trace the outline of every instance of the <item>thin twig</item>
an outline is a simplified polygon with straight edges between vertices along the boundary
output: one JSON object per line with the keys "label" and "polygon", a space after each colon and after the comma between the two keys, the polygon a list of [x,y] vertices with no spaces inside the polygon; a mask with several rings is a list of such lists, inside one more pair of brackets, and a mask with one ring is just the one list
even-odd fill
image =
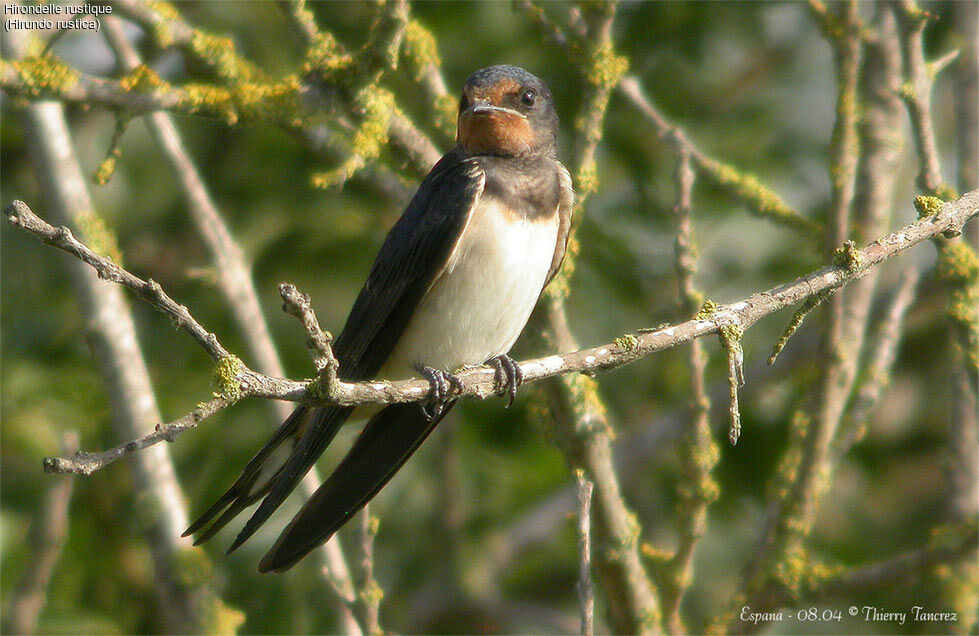
{"label": "thin twig", "polygon": [[864,379],[847,411],[845,418],[839,429],[834,445],[833,465],[857,442],[863,437],[866,429],[866,421],[878,403],[883,390],[888,385],[898,346],[901,337],[904,317],[915,298],[920,272],[916,267],[905,271],[875,335],[870,343],[863,372]]}
{"label": "thin twig", "polygon": [[155,281],[141,279],[104,257],[96,253],[75,238],[67,226],[56,228],[46,223],[34,214],[26,204],[20,201],[14,201],[4,210],[9,222],[30,232],[46,244],[55,247],[75,256],[95,269],[100,279],[119,284],[129,289],[156,309],[169,316],[175,325],[188,332],[215,361],[230,355],[218,341],[215,335],[207,331],[195,320],[186,307],[172,300]]}
{"label": "thin twig", "polygon": [[94,453],[77,451],[70,457],[44,457],[43,468],[46,473],[59,474],[73,473],[87,475],[119,459],[164,441],[171,442],[181,433],[189,429],[196,428],[201,420],[229,406],[238,400],[232,398],[220,396],[198,405],[193,411],[182,417],[162,425],[158,425],[153,432],[105,451]]}
{"label": "thin twig", "polygon": [[733,167],[705,154],[691,142],[683,131],[672,124],[659,112],[645,93],[638,79],[633,76],[626,76],[618,84],[619,93],[624,96],[654,129],[659,137],[676,148],[682,148],[689,154],[695,168],[705,179],[746,204],[753,213],[768,218],[793,229],[808,237],[818,238],[824,233],[820,226],[786,204],[779,195],[766,186],[754,175],[742,172]]}
{"label": "thin twig", "polygon": [[833,597],[845,598],[853,594],[864,594],[878,586],[902,582],[929,571],[941,564],[954,564],[964,562],[970,555],[974,557],[979,539],[973,520],[972,525],[965,525],[958,540],[949,545],[932,546],[907,552],[878,562],[846,571],[816,583],[805,596],[809,598]]}
{"label": "thin twig", "polygon": [[574,471],[575,485],[575,494],[577,513],[577,528],[579,559],[579,580],[577,584],[581,617],[581,636],[593,636],[594,630],[594,586],[591,574],[591,503],[593,488],[593,483],[587,479],[583,470],[579,469]]}
{"label": "thin twig", "polygon": [[378,528],[378,519],[370,515],[369,507],[365,506],[360,514],[360,522],[358,530],[358,553],[357,568],[354,575],[355,587],[355,595],[354,608],[359,617],[365,633],[370,636],[378,636],[384,633],[379,621],[379,607],[383,593],[374,576],[373,568],[374,564],[373,547]]}
{"label": "thin twig", "polygon": [[[827,323],[821,346],[822,372],[810,399],[812,416],[800,412],[794,419],[794,432],[802,427],[801,418],[806,418],[805,435],[794,434],[780,465],[779,479],[784,481],[784,488],[774,489],[755,555],[745,566],[746,592],[734,604],[749,604],[764,611],[770,608],[772,588],[797,585],[796,579],[787,580],[778,572],[785,559],[801,551],[835,465],[832,448],[855,381],[877,274],[873,273],[845,292],[837,292],[828,299]],[[893,26],[882,19],[873,54],[869,54],[860,77],[861,27],[856,3],[851,0],[832,12],[818,3],[809,4],[833,52],[837,83],[836,115],[830,149],[829,172],[832,189],[825,251],[850,268],[853,264],[851,215],[856,217],[863,231],[883,231],[889,215],[898,150],[886,145],[894,131],[881,128],[896,117],[893,100],[886,96],[896,78]],[[865,91],[867,116],[862,130],[858,128],[858,92]],[[859,189],[858,210],[850,215]],[[859,145],[864,139],[868,142],[864,149]]]}
{"label": "thin twig", "polygon": [[307,345],[317,371],[324,376],[324,380],[328,391],[336,380],[338,364],[333,352],[331,344],[333,337],[331,333],[322,331],[311,305],[311,299],[308,295],[299,291],[294,285],[283,283],[278,286],[283,302],[283,310],[287,313],[294,316],[300,320],[307,334]]}
{"label": "thin twig", "polygon": [[[726,325],[739,325],[745,330],[763,317],[781,309],[798,303],[826,289],[858,279],[879,264],[921,242],[951,229],[956,229],[979,213],[979,191],[973,191],[952,202],[946,202],[938,213],[920,219],[856,252],[857,265],[851,269],[834,265],[825,267],[808,275],[732,304],[718,306],[707,320],[695,319],[651,331],[631,334],[601,346],[520,362],[525,381],[529,383],[564,374],[609,370],[690,340],[717,333]],[[355,383],[337,382],[335,402],[310,393],[308,383],[266,376],[241,365],[237,376],[239,397],[259,397],[322,405],[335,404],[348,405],[421,401],[429,397],[430,386],[426,380],[372,381]],[[481,367],[458,374],[461,385],[459,396],[485,398],[497,392],[493,368]],[[59,231],[36,217],[26,204],[16,200],[4,210],[9,221],[42,237],[58,235]],[[85,247],[84,252],[97,269],[111,267],[124,271]],[[159,301],[156,296],[143,299],[153,304]],[[102,466],[118,457],[100,459]],[[123,285],[132,274],[118,280]],[[72,465],[71,460],[65,460],[65,468]],[[65,247],[66,251],[75,255],[75,250]]]}

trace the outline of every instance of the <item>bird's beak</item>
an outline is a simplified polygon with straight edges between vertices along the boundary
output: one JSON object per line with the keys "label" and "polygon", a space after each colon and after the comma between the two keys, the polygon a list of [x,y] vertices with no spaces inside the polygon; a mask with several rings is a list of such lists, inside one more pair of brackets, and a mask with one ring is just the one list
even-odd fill
{"label": "bird's beak", "polygon": [[525,115],[515,110],[499,106],[496,106],[487,100],[478,100],[471,105],[467,110],[463,112],[463,116],[490,116],[494,114],[503,114],[518,117],[522,119],[526,119]]}

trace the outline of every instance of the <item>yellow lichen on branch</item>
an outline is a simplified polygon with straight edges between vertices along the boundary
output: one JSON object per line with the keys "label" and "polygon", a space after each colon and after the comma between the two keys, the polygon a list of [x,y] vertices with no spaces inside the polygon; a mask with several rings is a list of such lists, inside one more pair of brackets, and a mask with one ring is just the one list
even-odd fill
{"label": "yellow lichen on branch", "polygon": [[939,240],[939,257],[936,271],[938,278],[948,289],[948,298],[946,306],[946,315],[957,333],[959,348],[965,358],[968,370],[974,385],[979,379],[979,258],[971,246],[960,240]]}
{"label": "yellow lichen on branch", "polygon": [[213,68],[220,78],[234,82],[267,81],[265,75],[256,67],[239,56],[231,38],[208,33],[195,28],[189,47],[193,54]]}
{"label": "yellow lichen on branch", "polygon": [[364,114],[362,122],[350,141],[351,155],[340,167],[327,171],[320,172],[313,175],[312,182],[315,187],[326,188],[342,185],[358,171],[372,161],[378,158],[387,143],[391,117],[397,110],[395,99],[391,92],[376,85],[369,85],[358,94],[357,101]]}
{"label": "yellow lichen on branch", "polygon": [[150,93],[156,90],[167,91],[171,86],[154,71],[144,64],[139,64],[130,71],[130,73],[120,79],[120,85],[124,90],[129,91],[143,93]]}
{"label": "yellow lichen on branch", "polygon": [[349,71],[355,66],[355,60],[351,55],[345,52],[343,48],[329,32],[317,32],[316,41],[307,49],[302,69],[304,74],[313,74],[327,81],[341,81],[346,76],[350,75]]}
{"label": "yellow lichen on branch", "polygon": [[226,87],[210,84],[189,84],[184,86],[180,107],[195,113],[207,114],[219,117],[228,125],[233,125],[242,119],[282,122],[291,126],[301,126],[305,118],[300,97],[302,87],[298,77],[293,75],[276,82],[243,82]]}
{"label": "yellow lichen on branch", "polygon": [[64,93],[71,89],[78,83],[79,73],[57,58],[52,55],[27,57],[9,63],[17,73],[28,93],[33,96]]}

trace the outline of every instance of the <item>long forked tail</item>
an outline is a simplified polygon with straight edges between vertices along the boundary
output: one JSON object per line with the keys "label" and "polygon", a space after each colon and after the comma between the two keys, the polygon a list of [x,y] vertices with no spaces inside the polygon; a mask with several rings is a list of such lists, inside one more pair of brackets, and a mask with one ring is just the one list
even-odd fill
{"label": "long forked tail", "polygon": [[371,418],[346,456],[285,529],[259,565],[259,572],[281,572],[290,568],[316,547],[324,543],[345,523],[371,499],[376,495],[428,436],[454,403],[449,403],[435,419],[428,421],[417,404],[390,404]]}
{"label": "long forked tail", "polygon": [[[182,536],[188,536],[198,532],[220,513],[219,517],[202,533],[195,538],[194,545],[198,545],[208,540],[246,508],[267,494],[283,471],[298,444],[310,426],[321,426],[325,424],[335,433],[344,418],[330,418],[332,409],[310,409],[301,404],[282,423],[262,448],[246,465],[233,485],[196,520],[189,526]],[[333,426],[332,419],[340,419]]]}

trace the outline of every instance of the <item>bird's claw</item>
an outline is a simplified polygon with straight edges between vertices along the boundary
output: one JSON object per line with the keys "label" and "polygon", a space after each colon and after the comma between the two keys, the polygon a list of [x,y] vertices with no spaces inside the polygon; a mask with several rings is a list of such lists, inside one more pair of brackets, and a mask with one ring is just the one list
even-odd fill
{"label": "bird's claw", "polygon": [[430,383],[430,397],[428,403],[421,405],[422,413],[430,422],[441,415],[452,391],[459,392],[464,388],[461,380],[455,376],[439,369],[422,365],[416,369]]}
{"label": "bird's claw", "polygon": [[523,381],[523,373],[520,367],[515,360],[505,354],[503,354],[490,359],[487,364],[493,367],[495,372],[494,380],[498,392],[506,392],[507,396],[507,400],[506,407],[509,407],[513,402],[516,396],[517,388]]}

